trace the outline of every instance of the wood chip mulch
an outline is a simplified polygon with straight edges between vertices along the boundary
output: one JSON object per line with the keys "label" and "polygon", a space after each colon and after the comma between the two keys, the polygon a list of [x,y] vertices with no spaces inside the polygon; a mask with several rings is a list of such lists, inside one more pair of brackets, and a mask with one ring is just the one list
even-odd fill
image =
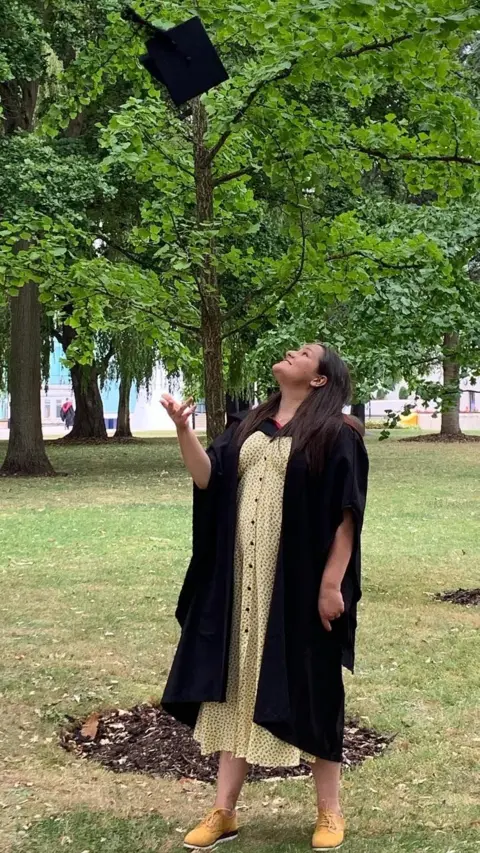
{"label": "wood chip mulch", "polygon": [[443,435],[439,433],[433,433],[435,434],[430,434],[401,438],[402,442],[433,443],[450,443],[480,442],[480,435],[471,435],[462,433],[455,435]]}
{"label": "wood chip mulch", "polygon": [[434,597],[435,600],[440,600],[446,602],[464,605],[465,606],[476,605],[480,605],[480,588],[466,589],[461,588],[454,590],[446,591],[442,593],[437,593]]}
{"label": "wood chip mulch", "polygon": [[[129,710],[115,709],[92,714],[84,720],[75,720],[67,715],[70,725],[61,731],[60,742],[63,747],[83,758],[92,758],[115,772],[136,772],[157,776],[166,776],[176,779],[193,779],[205,782],[215,782],[218,765],[218,756],[203,757],[188,727],[177,722],[157,705],[146,703],[135,706]],[[382,754],[393,739],[394,735],[383,735],[350,720],[345,729],[343,763],[347,768],[359,764],[367,758]],[[300,767],[276,768],[252,767],[247,781],[256,781],[275,778],[300,777],[310,775],[310,767],[303,763]]]}

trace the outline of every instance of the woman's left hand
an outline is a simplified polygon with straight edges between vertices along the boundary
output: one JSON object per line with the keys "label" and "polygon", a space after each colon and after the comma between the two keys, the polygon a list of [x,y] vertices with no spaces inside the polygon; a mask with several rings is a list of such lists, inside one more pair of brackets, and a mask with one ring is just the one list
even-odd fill
{"label": "woman's left hand", "polygon": [[342,594],[340,588],[327,586],[320,588],[318,603],[319,614],[323,626],[328,632],[332,631],[331,621],[340,617],[343,613],[345,608]]}

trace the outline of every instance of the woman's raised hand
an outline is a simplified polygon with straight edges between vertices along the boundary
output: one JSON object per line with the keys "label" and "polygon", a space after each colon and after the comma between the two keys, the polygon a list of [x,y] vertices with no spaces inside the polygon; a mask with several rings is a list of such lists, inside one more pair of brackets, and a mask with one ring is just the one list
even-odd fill
{"label": "woman's raised hand", "polygon": [[207,489],[210,480],[212,467],[210,459],[194,432],[188,428],[188,419],[196,408],[191,397],[185,402],[179,403],[169,394],[163,394],[160,401],[177,428],[177,437],[185,464],[197,486],[201,489]]}
{"label": "woman's raised hand", "polygon": [[190,398],[186,401],[182,403],[177,402],[170,394],[166,393],[162,395],[160,402],[176,426],[177,430],[185,430],[188,426],[188,420],[197,407],[193,404],[193,398]]}

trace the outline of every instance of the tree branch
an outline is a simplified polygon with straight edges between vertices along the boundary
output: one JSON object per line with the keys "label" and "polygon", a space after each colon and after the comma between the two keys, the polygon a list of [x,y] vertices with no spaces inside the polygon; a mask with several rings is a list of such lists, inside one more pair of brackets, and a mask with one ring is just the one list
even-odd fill
{"label": "tree branch", "polygon": [[176,168],[193,178],[194,178],[194,173],[177,160],[166,153],[164,149],[160,147],[147,131],[143,128],[143,134],[147,140],[148,143],[156,150],[172,165]]}
{"label": "tree branch", "polygon": [[[136,302],[127,296],[117,296],[110,292],[105,288],[101,288],[96,283],[92,289],[94,293],[99,293],[115,301],[130,305],[137,310],[156,318],[166,320],[173,326],[195,334],[201,332],[199,327],[184,323],[167,315],[156,312],[151,309]],[[110,241],[110,239],[100,232],[99,237],[133,262],[138,264],[142,269],[149,269],[157,275],[161,275],[161,271],[153,265],[141,261],[133,254]],[[89,299],[91,294],[84,297],[76,297],[70,300],[72,304]],[[54,329],[54,335],[61,344],[64,341]]]}
{"label": "tree branch", "polygon": [[218,186],[222,184],[251,173],[254,167],[252,166],[248,166],[237,170],[214,178],[213,183],[214,187]]}
{"label": "tree branch", "polygon": [[268,84],[288,77],[296,64],[296,60],[293,60],[291,65],[287,68],[270,78],[260,81],[247,97],[245,103],[238,111],[231,121],[229,127],[222,133],[217,142],[208,152],[208,162],[212,162],[230,136],[233,131],[233,126],[241,120],[250,106],[264,87]]}
{"label": "tree branch", "polygon": [[[345,253],[340,253],[328,256],[324,259],[326,263],[338,260],[343,260],[353,256],[359,256],[364,257],[384,268],[398,270],[421,269],[422,264],[393,264],[371,255],[361,250],[355,250]],[[287,295],[290,293],[299,281],[303,270],[303,265],[300,270],[300,275],[296,274],[293,281],[260,312],[251,319],[246,321],[240,326],[224,334],[223,338],[228,337],[246,328],[257,319],[264,315]],[[246,304],[244,300],[242,304],[223,317],[224,322],[232,318],[232,316],[240,310],[245,310]],[[316,280],[311,277],[306,277],[303,281]],[[259,296],[257,291],[255,298]]]}
{"label": "tree branch", "polygon": [[[144,259],[140,260],[137,254],[128,251],[112,241],[112,240],[102,233],[99,233],[99,237],[108,245],[123,255],[132,262],[137,264],[140,268],[154,272],[157,276],[161,277],[163,272],[160,268]],[[195,327],[180,323],[179,321],[175,321],[177,326],[190,331],[200,331]],[[171,217],[178,237],[180,243],[181,238],[177,229],[176,223],[169,207],[167,205],[167,209]],[[198,289],[198,283],[197,278],[194,274],[194,278]],[[170,289],[175,293],[174,288]],[[199,294],[202,298],[202,293]]]}
{"label": "tree branch", "polygon": [[115,349],[113,339],[110,342],[107,352],[103,358],[100,363],[101,372],[103,373],[107,370],[109,362],[115,353]]}
{"label": "tree branch", "polygon": [[[228,129],[223,132],[217,142],[209,152],[209,163],[213,160],[229,137],[232,132],[233,126],[240,121],[263,87],[269,83],[288,77],[297,61],[294,60],[289,68],[281,72],[270,79],[261,81],[249,95],[245,103],[233,118]],[[334,58],[353,58],[367,52],[389,49],[402,42],[413,38],[414,34],[407,33],[398,36],[394,36],[390,39],[382,41],[377,41],[367,44],[355,49],[340,51]],[[418,32],[422,33],[427,31],[426,28],[420,28]]]}
{"label": "tree branch", "polygon": [[63,335],[59,332],[55,326],[53,326],[52,333],[53,331],[53,335],[56,339],[62,346],[63,349]]}
{"label": "tree branch", "polygon": [[242,331],[256,321],[266,314],[280,301],[290,292],[291,292],[300,280],[303,272],[305,257],[305,246],[306,240],[304,240],[299,265],[296,273],[289,285],[285,288],[283,292],[276,296],[273,301],[269,302],[264,308],[253,317],[235,328],[228,331],[222,335],[222,341],[229,337]]}
{"label": "tree branch", "polygon": [[407,152],[392,154],[374,148],[370,148],[359,145],[346,146],[352,150],[357,150],[373,158],[382,159],[386,161],[401,161],[458,163],[464,165],[480,166],[480,162],[468,156],[461,156],[457,153],[450,155],[430,154],[418,155]]}
{"label": "tree branch", "polygon": [[326,263],[337,260],[343,260],[353,256],[360,256],[370,260],[384,268],[400,270],[411,269],[421,269],[423,265],[414,263],[408,264],[394,264],[383,260],[375,256],[370,255],[369,253],[363,250],[352,250],[351,252],[335,254],[324,259]]}
{"label": "tree branch", "polygon": [[[299,219],[301,231],[301,249],[299,262],[296,273],[288,286],[278,298],[268,304],[256,315],[252,319],[247,321],[234,329],[227,332],[222,336],[222,340],[246,328],[258,319],[263,316],[277,303],[278,299],[282,299],[286,295],[293,290],[296,285],[300,280],[302,276],[306,258],[306,242],[307,240],[303,209],[299,206]],[[275,134],[270,129],[269,133],[272,137],[280,150],[291,180],[299,204],[300,199],[300,192],[292,170],[285,156],[285,153],[278,140]]]}
{"label": "tree branch", "polygon": [[[335,55],[335,58],[352,58],[357,57],[364,53],[369,52],[392,48],[395,45],[410,39],[418,33],[406,33],[399,36],[394,36],[390,39],[381,41],[376,41],[362,46],[356,49],[345,50]],[[426,32],[426,28],[422,28],[417,32],[421,33]]]}
{"label": "tree branch", "polygon": [[[116,302],[120,302],[124,305],[128,305],[138,311],[163,321],[167,321],[172,326],[196,334],[200,334],[200,328],[192,325],[185,324],[169,316],[165,313],[160,313],[140,303],[127,296],[118,296],[109,292],[108,289],[98,287],[96,284],[92,289],[94,293],[99,293]],[[82,302],[91,298],[91,294],[81,297],[73,296],[72,301],[76,304]]]}
{"label": "tree branch", "polygon": [[192,273],[200,298],[205,309],[206,309],[206,300],[205,293],[202,282],[195,271],[195,269],[188,244],[184,241],[171,207],[166,205],[171,221],[176,234],[179,245],[182,246],[187,256],[192,263]]}
{"label": "tree branch", "polygon": [[98,232],[99,239],[100,239],[116,251],[123,255],[129,260],[141,267],[142,269],[149,270],[160,276],[163,271],[154,264],[150,263],[148,260],[140,259],[138,255],[124,248],[116,243],[109,237],[102,232]]}
{"label": "tree branch", "polygon": [[441,359],[441,355],[440,354],[436,355],[433,355],[429,358],[424,358],[416,360],[408,360],[407,358],[408,367],[426,366],[430,366],[433,364],[438,364]]}
{"label": "tree branch", "polygon": [[[296,60],[294,60],[289,68],[269,79],[261,81],[252,91],[248,96],[244,105],[241,107],[232,120],[228,129],[223,132],[215,145],[211,148],[208,156],[209,162],[212,162],[231,134],[234,126],[242,119],[249,107],[263,88],[268,83],[287,78],[296,64]],[[353,58],[367,52],[389,49],[395,45],[412,38],[414,34],[405,33],[399,36],[395,36],[390,39],[378,42],[378,41],[362,46],[356,49],[340,51],[334,58]],[[418,32],[426,32],[426,28],[421,28]]]}

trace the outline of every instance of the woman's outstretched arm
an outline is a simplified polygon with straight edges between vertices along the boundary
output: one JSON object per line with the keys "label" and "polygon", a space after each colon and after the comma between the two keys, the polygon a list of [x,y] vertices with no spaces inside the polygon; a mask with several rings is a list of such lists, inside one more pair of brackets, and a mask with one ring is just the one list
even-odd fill
{"label": "woman's outstretched arm", "polygon": [[160,402],[170,416],[176,427],[178,440],[185,465],[199,489],[207,489],[211,474],[211,461],[188,422],[188,418],[196,409],[191,398],[184,403],[178,403],[170,394],[163,394]]}

